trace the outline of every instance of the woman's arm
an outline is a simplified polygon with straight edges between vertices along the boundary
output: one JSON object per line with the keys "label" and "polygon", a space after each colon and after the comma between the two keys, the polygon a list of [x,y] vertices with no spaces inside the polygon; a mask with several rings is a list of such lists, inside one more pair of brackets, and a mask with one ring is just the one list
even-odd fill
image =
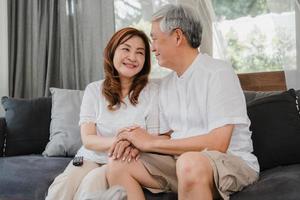
{"label": "woman's arm", "polygon": [[97,136],[96,124],[94,123],[83,123],[81,126],[81,134],[82,142],[85,148],[96,151],[105,152],[110,148],[115,141],[117,139],[114,137],[105,137],[98,135]]}

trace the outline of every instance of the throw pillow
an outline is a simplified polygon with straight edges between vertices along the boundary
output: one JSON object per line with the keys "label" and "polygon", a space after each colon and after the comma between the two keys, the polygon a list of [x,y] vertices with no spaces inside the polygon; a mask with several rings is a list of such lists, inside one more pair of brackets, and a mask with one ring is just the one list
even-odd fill
{"label": "throw pillow", "polygon": [[18,99],[6,97],[2,97],[1,101],[5,111],[5,118],[7,126],[6,143],[4,150],[4,156],[10,156],[32,154],[41,154],[43,151],[48,141],[49,137],[49,130],[51,111],[51,98],[38,98],[29,100],[23,99]]}
{"label": "throw pillow", "polygon": [[42,155],[49,156],[74,156],[82,144],[81,139],[80,132],[80,128],[78,124],[79,120],[79,116],[81,103],[84,92],[79,90],[70,90],[66,89],[50,88],[50,91],[52,95],[52,109],[51,113],[50,136],[50,140],[45,149]]}
{"label": "throw pillow", "polygon": [[253,101],[248,104],[248,114],[251,121],[250,129],[252,132],[252,136],[254,151],[254,153],[258,158],[259,163],[262,170],[282,165],[300,163],[300,153],[299,149],[300,139],[300,118],[299,111],[296,106],[296,93],[292,88],[291,90],[278,94],[258,99]]}
{"label": "throw pillow", "polygon": [[4,139],[5,133],[5,128],[6,124],[5,122],[5,118],[2,118],[1,116],[0,121],[0,157],[4,156],[3,155],[4,148],[4,144],[5,138]]}

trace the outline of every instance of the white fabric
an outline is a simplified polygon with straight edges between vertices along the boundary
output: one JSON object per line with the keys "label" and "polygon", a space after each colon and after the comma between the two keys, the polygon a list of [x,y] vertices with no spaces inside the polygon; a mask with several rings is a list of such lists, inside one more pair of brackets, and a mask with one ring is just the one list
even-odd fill
{"label": "white fabric", "polygon": [[248,165],[258,172],[259,168],[257,158],[251,153],[253,149],[251,137],[251,133],[249,130],[250,121],[247,115],[245,99],[240,86],[239,81],[231,66],[223,61],[214,59],[205,54],[199,54],[191,65],[182,76],[178,77],[175,71],[162,80],[160,92],[160,134],[171,130],[175,131],[171,134],[172,139],[189,137],[208,133],[212,130],[227,124],[235,124],[235,126],[228,152],[233,154],[239,156],[246,161]]}
{"label": "white fabric", "polygon": [[[116,136],[119,129],[133,125],[138,125],[146,129],[150,133],[157,134],[159,130],[159,120],[158,91],[158,84],[150,81],[141,92],[138,99],[139,103],[134,107],[126,97],[125,101],[126,105],[122,104],[119,110],[115,111],[109,111],[107,108],[108,103],[105,98],[101,93],[103,81],[98,81],[89,84],[86,89],[83,98],[81,108],[79,125],[88,122],[92,122],[96,124],[97,130],[97,134],[106,137],[112,137]],[[84,156],[84,158],[102,164],[107,163],[107,152],[97,152],[89,150],[83,146],[78,150],[77,156]]]}
{"label": "white fabric", "polygon": [[[297,0],[296,3],[295,9],[296,23],[296,49],[297,55],[296,53],[297,63],[297,77],[294,79],[299,80],[300,74],[300,0]],[[300,81],[298,81],[296,86],[294,88],[300,89]]]}
{"label": "white fabric", "polygon": [[300,89],[300,0],[296,0],[295,3],[295,14],[296,32],[296,65],[295,69],[284,69],[287,88],[291,88]]}
{"label": "white fabric", "polygon": [[[278,12],[278,5],[282,4],[282,8],[286,5],[291,5],[289,6],[295,8],[295,14],[293,14],[293,9],[290,10],[290,12],[285,12],[290,14],[290,19],[286,19],[286,21],[276,19],[278,20],[273,19],[275,24],[279,24],[278,27],[286,31],[287,36],[284,38],[289,37],[290,42],[288,49],[286,46],[284,54],[288,55],[281,58],[282,67],[284,71],[287,89],[292,88],[299,90],[300,88],[300,44],[299,40],[300,36],[300,1],[298,0],[279,1],[277,0],[268,0],[267,5],[271,12],[276,13]],[[286,39],[282,38],[282,42],[287,42]],[[280,15],[284,15],[283,11]]]}

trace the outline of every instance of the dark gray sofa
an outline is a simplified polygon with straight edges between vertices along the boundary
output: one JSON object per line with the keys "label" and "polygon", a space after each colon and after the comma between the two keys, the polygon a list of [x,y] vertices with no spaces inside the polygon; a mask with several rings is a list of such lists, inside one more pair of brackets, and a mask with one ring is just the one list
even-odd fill
{"label": "dark gray sofa", "polygon": [[[252,125],[254,149],[254,153],[257,155],[262,168],[259,181],[254,184],[249,186],[242,191],[232,195],[231,199],[236,200],[293,200],[300,199],[300,162],[298,153],[290,153],[296,151],[293,142],[289,146],[289,141],[284,137],[278,136],[270,136],[270,143],[265,141],[261,142],[262,134],[256,126],[261,121],[260,116],[265,123],[268,127],[270,121],[274,120],[274,130],[269,130],[268,134],[274,132],[286,136],[287,132],[277,131],[282,127],[278,121],[285,123],[289,126],[289,121],[294,121],[293,126],[297,126],[295,129],[286,131],[296,134],[290,141],[298,142],[300,131],[300,116],[298,110],[293,111],[293,98],[289,99],[282,98],[272,99],[267,101],[255,102],[267,98],[271,95],[280,95],[279,92],[244,92],[249,110],[248,114],[252,122],[257,124]],[[40,154],[25,155],[0,157],[0,199],[3,200],[9,199],[14,200],[25,200],[44,199],[47,189],[56,176],[61,173],[72,158],[70,157],[44,157]],[[147,199],[178,199],[175,193],[152,194],[145,190]],[[7,136],[7,128],[5,118],[0,118],[0,146],[3,150],[4,141]],[[285,122],[286,115],[279,113],[275,117],[273,112],[279,112],[271,107],[279,108],[279,111],[283,113],[287,111],[287,118],[291,115],[289,111],[291,108],[295,119],[289,119]],[[265,115],[259,115],[264,114],[270,111],[271,117],[264,119]],[[286,154],[276,153],[281,148],[286,148],[281,150]],[[267,111],[260,111],[260,109],[264,109],[264,105]],[[254,117],[259,119],[260,121],[254,120]]]}

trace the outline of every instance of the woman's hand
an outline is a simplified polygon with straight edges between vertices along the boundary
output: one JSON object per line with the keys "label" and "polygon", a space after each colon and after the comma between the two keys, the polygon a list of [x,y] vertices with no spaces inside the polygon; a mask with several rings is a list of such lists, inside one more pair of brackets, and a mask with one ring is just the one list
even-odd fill
{"label": "woman's hand", "polygon": [[126,149],[124,154],[123,155],[122,161],[126,161],[129,162],[133,160],[138,160],[140,155],[139,153],[141,152],[136,148],[132,146],[128,146]]}
{"label": "woman's hand", "polygon": [[112,159],[122,159],[122,161],[126,161],[130,162],[132,160],[137,160],[139,157],[139,150],[132,146],[130,142],[126,140],[122,140],[120,141],[116,141],[112,147],[110,148],[108,153],[111,158],[112,156]]}
{"label": "woman's hand", "polygon": [[108,152],[109,156],[113,158],[111,159],[118,159],[122,157],[124,157],[124,152],[125,153],[126,153],[125,155],[129,155],[131,150],[131,149],[127,147],[130,147],[130,142],[126,140],[120,140],[122,141],[118,141],[114,142],[114,143],[111,147]]}

